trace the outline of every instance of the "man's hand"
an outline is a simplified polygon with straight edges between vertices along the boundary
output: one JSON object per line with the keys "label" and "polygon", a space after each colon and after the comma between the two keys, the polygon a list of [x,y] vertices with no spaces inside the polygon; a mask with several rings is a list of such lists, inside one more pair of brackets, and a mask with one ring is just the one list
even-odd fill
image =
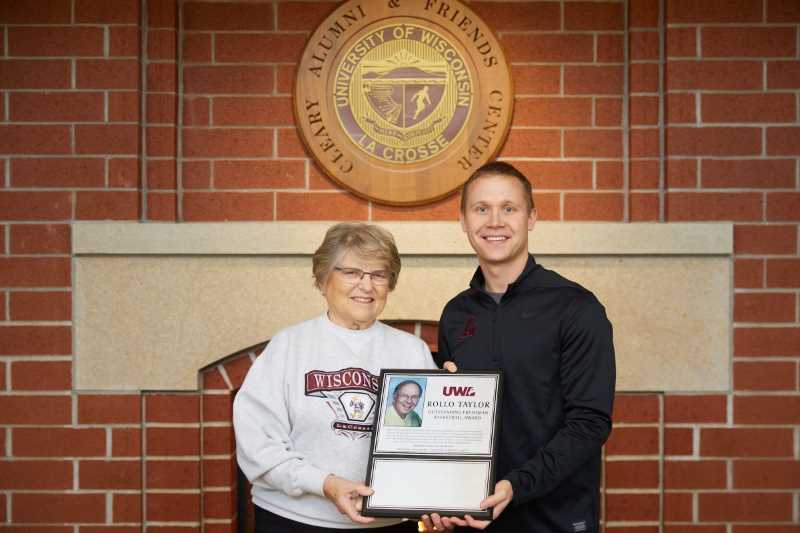
{"label": "man's hand", "polygon": [[[481,509],[493,508],[492,520],[496,520],[513,498],[513,489],[511,484],[506,480],[501,480],[496,484],[494,494],[483,500],[480,504]],[[465,515],[464,519],[456,517],[451,517],[447,520],[452,524],[463,527],[471,527],[477,529],[485,529],[492,522],[485,520],[477,520],[469,515]]]}
{"label": "man's hand", "polygon": [[448,361],[443,364],[444,369],[449,371],[449,372],[453,373],[457,372],[458,369],[456,364],[452,361]]}
{"label": "man's hand", "polygon": [[365,485],[356,483],[330,473],[325,480],[323,486],[323,492],[326,498],[330,500],[337,508],[341,513],[347,516],[354,522],[362,524],[367,524],[373,522],[374,518],[361,516],[360,512],[362,508],[363,497],[371,495],[374,491],[369,487]]}
{"label": "man's hand", "polygon": [[455,528],[455,524],[450,517],[441,517],[438,513],[433,513],[430,515],[423,515],[421,519],[424,524],[426,532],[431,531],[451,531]]}

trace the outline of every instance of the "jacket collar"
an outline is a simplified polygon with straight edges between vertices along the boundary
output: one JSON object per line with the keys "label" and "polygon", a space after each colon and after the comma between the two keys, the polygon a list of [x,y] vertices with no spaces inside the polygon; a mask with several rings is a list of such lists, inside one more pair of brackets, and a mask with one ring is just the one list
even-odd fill
{"label": "jacket collar", "polygon": [[[541,266],[537,264],[533,256],[529,254],[526,264],[523,270],[516,280],[509,285],[505,294],[512,294],[521,287],[529,284],[528,282],[534,282],[535,286],[536,271],[542,270]],[[482,292],[486,292],[485,287],[485,278],[479,265],[470,283],[470,287],[475,290]]]}

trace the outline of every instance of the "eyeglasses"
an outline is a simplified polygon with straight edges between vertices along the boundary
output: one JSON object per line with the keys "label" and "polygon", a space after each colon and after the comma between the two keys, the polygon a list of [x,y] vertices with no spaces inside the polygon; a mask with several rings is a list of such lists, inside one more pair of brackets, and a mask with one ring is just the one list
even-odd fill
{"label": "eyeglasses", "polygon": [[374,285],[387,285],[392,277],[392,273],[387,270],[378,270],[370,272],[355,268],[350,268],[334,267],[334,269],[340,273],[346,282],[355,284],[362,280],[365,275],[369,275]]}
{"label": "eyeglasses", "polygon": [[397,396],[398,399],[403,402],[410,401],[414,403],[418,402],[420,397],[417,395],[413,395],[401,394]]}

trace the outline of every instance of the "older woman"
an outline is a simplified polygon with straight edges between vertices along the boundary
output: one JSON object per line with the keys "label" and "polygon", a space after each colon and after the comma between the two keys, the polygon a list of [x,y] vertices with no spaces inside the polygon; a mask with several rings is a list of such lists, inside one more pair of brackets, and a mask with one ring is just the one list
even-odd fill
{"label": "older woman", "polygon": [[435,368],[428,347],[418,338],[377,322],[390,292],[396,287],[401,263],[392,235],[378,226],[356,223],[341,223],[330,228],[313,258],[314,282],[328,303],[326,313],[278,332],[250,370],[233,403],[238,462],[253,486],[252,498],[256,508],[256,532],[275,533],[318,533],[337,529],[376,530],[385,533],[416,530],[416,522],[366,518],[359,513],[361,498],[373,492],[363,484],[375,411],[375,400],[381,368]]}

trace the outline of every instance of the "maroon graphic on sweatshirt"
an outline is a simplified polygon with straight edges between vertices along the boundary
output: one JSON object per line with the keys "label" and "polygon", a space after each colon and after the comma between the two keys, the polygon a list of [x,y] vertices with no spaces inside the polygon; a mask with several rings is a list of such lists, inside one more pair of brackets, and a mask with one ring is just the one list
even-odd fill
{"label": "maroon graphic on sweatshirt", "polygon": [[367,371],[360,368],[350,367],[334,371],[311,370],[305,374],[305,395],[322,398],[333,412],[334,420],[331,427],[336,434],[356,440],[363,438],[368,438],[373,426],[375,401],[379,378]]}

